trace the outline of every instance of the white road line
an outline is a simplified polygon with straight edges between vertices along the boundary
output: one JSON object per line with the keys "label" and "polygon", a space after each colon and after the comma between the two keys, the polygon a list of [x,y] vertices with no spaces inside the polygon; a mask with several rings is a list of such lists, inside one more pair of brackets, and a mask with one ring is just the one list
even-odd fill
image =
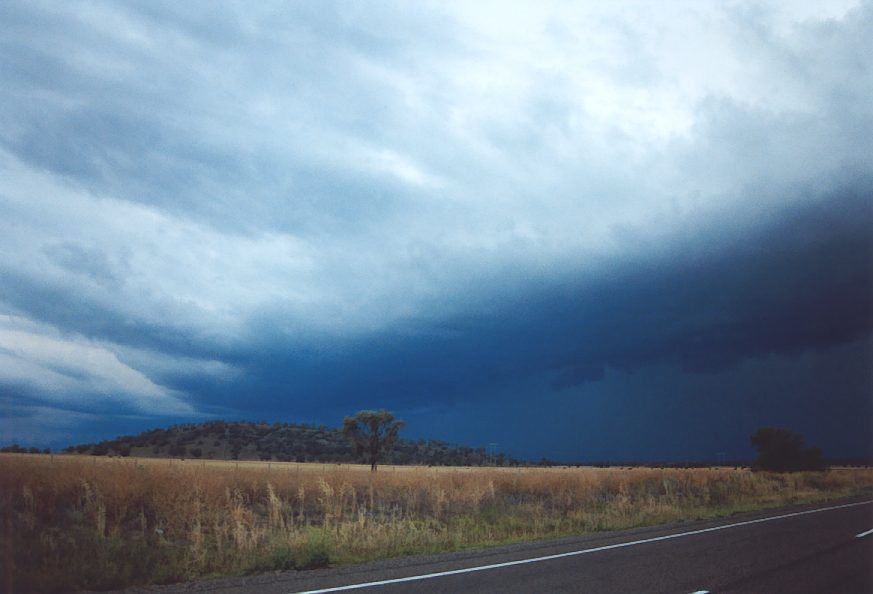
{"label": "white road line", "polygon": [[856,535],[856,538],[860,538],[873,534],[873,529],[866,531]]}
{"label": "white road line", "polygon": [[587,554],[608,550],[628,547],[637,545],[723,530],[736,527],[840,509],[870,504],[872,500],[862,502],[833,506],[763,518],[669,535],[562,553],[532,558],[466,568],[363,583],[298,592],[297,594],[319,594],[358,589],[430,579],[447,576],[481,571]]}
{"label": "white road line", "polygon": [[710,592],[708,591],[701,590],[699,591],[694,592],[691,594],[710,594]]}

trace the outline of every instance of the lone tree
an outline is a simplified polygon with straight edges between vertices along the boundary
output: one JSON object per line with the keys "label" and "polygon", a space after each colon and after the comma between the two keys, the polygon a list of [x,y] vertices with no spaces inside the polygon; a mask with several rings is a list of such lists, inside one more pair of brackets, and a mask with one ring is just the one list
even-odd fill
{"label": "lone tree", "polygon": [[381,452],[390,448],[396,440],[400,431],[405,424],[402,420],[395,419],[393,415],[386,410],[373,411],[369,410],[363,410],[350,417],[345,417],[342,432],[352,441],[358,455],[368,454],[372,471],[376,472],[378,459]]}
{"label": "lone tree", "polygon": [[758,452],[758,458],[754,465],[756,469],[778,472],[793,472],[807,470],[824,470],[826,466],[819,448],[811,447],[805,448],[803,437],[799,434],[786,429],[773,427],[766,427],[759,430],[751,436],[751,443]]}

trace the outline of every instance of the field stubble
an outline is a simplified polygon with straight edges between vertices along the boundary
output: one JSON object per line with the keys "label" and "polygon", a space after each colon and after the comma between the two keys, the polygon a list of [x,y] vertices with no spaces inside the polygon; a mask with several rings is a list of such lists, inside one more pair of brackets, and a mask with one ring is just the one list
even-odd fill
{"label": "field stubble", "polygon": [[707,469],[587,468],[535,469],[384,467],[375,475],[362,466],[321,464],[218,462],[7,454],[0,456],[3,574],[5,591],[44,591],[118,588],[137,584],[174,582],[208,575],[309,568],[411,554],[561,536],[729,514],[733,512],[873,494],[873,469],[842,469],[821,473],[771,474],[731,468]]}

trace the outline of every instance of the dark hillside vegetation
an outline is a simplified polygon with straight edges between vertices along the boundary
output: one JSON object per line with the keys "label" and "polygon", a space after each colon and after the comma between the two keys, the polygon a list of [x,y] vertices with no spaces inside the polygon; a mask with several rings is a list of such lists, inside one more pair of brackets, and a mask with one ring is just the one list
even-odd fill
{"label": "dark hillside vegetation", "polygon": [[[97,455],[146,457],[164,457],[295,462],[318,462],[357,463],[362,461],[349,440],[341,431],[329,427],[275,423],[266,423],[212,421],[200,424],[183,424],[164,429],[153,429],[134,436],[123,436],[99,443],[74,445],[64,449],[69,453]],[[516,465],[520,463],[503,455],[489,456],[484,449],[450,445],[442,440],[416,441],[399,439],[380,459],[380,463],[444,466]]]}

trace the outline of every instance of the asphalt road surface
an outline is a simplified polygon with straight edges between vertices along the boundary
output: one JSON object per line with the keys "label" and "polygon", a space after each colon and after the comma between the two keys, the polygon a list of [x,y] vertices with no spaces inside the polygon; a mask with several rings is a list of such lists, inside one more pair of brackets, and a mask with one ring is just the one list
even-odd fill
{"label": "asphalt road surface", "polygon": [[494,592],[668,593],[672,594],[713,593],[873,593],[873,501],[823,505],[741,515],[717,521],[693,522],[443,555],[417,557],[343,568],[200,582],[167,588],[138,589],[142,592],[192,592],[289,594],[295,592],[345,592],[366,594]]}

